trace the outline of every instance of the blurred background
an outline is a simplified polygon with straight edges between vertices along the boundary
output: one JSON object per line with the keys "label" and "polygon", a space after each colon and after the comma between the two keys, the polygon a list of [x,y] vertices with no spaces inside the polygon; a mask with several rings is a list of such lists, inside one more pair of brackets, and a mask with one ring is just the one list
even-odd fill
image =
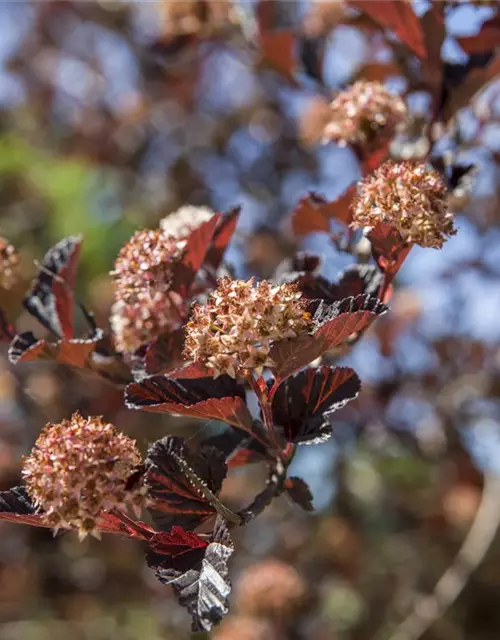
{"label": "blurred background", "polygon": [[[0,291],[0,302],[20,330],[35,329],[19,304],[46,249],[67,234],[85,234],[78,283],[79,295],[105,327],[113,297],[109,272],[119,248],[138,227],[153,225],[184,204],[205,205],[220,211],[242,204],[242,217],[227,257],[240,277],[269,277],[279,262],[299,248],[317,252],[324,258],[323,275],[333,280],[353,258],[336,250],[327,233],[293,236],[290,219],[299,199],[311,189],[333,199],[361,174],[358,161],[351,149],[317,144],[328,102],[333,94],[358,78],[379,79],[407,96],[413,123],[426,121],[430,100],[406,72],[388,42],[342,3],[314,0],[274,3],[272,30],[263,31],[261,7],[251,1],[119,2],[22,1],[0,2],[0,232],[21,250],[20,278],[12,288]],[[236,551],[232,562],[233,612],[213,637],[222,640],[397,640],[493,640],[500,637],[500,480],[500,230],[499,226],[500,84],[494,82],[455,116],[454,135],[456,158],[478,166],[471,193],[461,193],[454,204],[460,232],[439,251],[414,247],[399,276],[390,311],[343,361],[356,369],[364,384],[360,397],[339,413],[332,442],[300,450],[291,470],[311,484],[316,511],[309,515],[280,497],[255,523],[235,533]],[[190,638],[188,616],[144,564],[141,545],[114,537],[78,542],[76,534],[53,538],[50,532],[0,522],[0,637],[4,640],[169,640]],[[202,439],[203,424],[125,410],[121,392],[99,378],[59,365],[36,363],[11,367],[0,350],[0,489],[19,483],[20,457],[28,453],[44,423],[68,417],[76,408],[85,414],[101,414],[139,442],[141,449],[168,432]],[[474,35],[497,11],[495,2],[448,3],[443,59],[458,66],[469,59],[459,40]],[[265,469],[250,467],[232,474],[223,493],[229,505],[244,505],[265,481]],[[448,577],[436,595],[411,614],[422,595],[431,594],[443,574]],[[463,592],[442,616],[433,614],[461,588]],[[422,16],[432,3],[415,2],[415,11]],[[465,554],[457,567],[453,561],[466,538]],[[438,619],[425,631],[427,617]]]}

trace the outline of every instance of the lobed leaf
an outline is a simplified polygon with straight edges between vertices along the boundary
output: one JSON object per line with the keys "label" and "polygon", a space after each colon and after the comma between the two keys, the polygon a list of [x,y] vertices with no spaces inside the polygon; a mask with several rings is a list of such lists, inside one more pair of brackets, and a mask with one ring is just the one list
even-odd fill
{"label": "lobed leaf", "polygon": [[180,295],[183,300],[188,299],[193,282],[207,255],[216,231],[221,219],[221,214],[214,214],[211,219],[203,223],[192,231],[186,240],[183,256],[181,260],[174,268],[171,281],[170,290]]}
{"label": "lobed leaf", "polygon": [[60,338],[64,337],[70,339],[74,337],[74,289],[77,265],[80,253],[82,236],[70,236],[62,240],[48,250],[43,259],[37,275],[23,301],[24,308],[46,328]]}
{"label": "lobed leaf", "polygon": [[342,300],[330,305],[320,301],[313,319],[316,328],[313,334],[278,342],[271,347],[270,356],[276,364],[272,369],[275,379],[274,389],[283,380],[306,366],[331,349],[338,347],[345,342],[352,336],[366,330],[377,316],[381,315],[387,311],[387,307],[375,297],[367,295],[362,295]]}
{"label": "lobed leaf", "polygon": [[160,581],[173,587],[181,605],[187,608],[192,618],[192,628],[194,632],[204,631],[208,632],[218,623],[228,611],[228,597],[230,593],[231,586],[228,576],[228,561],[232,554],[234,549],[227,527],[222,518],[218,517],[216,521],[211,541],[206,547],[204,555],[200,563],[183,572],[178,570],[159,567],[156,574]]}
{"label": "lobed leaf", "polygon": [[297,444],[312,444],[324,441],[331,436],[331,426],[326,417],[344,406],[358,395],[361,387],[361,382],[353,369],[346,367],[324,367],[310,368],[289,378],[278,387],[272,401],[272,408],[274,424],[283,429],[286,439],[290,442]]}
{"label": "lobed leaf", "polygon": [[217,498],[227,471],[224,454],[213,447],[202,445],[196,453],[190,451],[181,437],[167,436],[154,444],[149,451],[146,461],[146,472],[145,479],[150,488],[148,494],[153,501],[150,511],[155,523],[162,531],[169,530],[175,525],[191,528],[197,526],[216,513],[215,507],[207,498],[207,490]]}
{"label": "lobed leaf", "polygon": [[245,394],[244,387],[228,376],[224,375],[217,378],[197,378],[175,379],[160,375],[147,377],[140,382],[133,383],[127,386],[125,396],[126,404],[129,408],[155,412],[165,412],[199,418],[220,420],[247,431],[252,431],[252,419],[245,402]]}
{"label": "lobed leaf", "polygon": [[104,333],[99,329],[95,329],[92,335],[85,339],[69,339],[63,338],[56,342],[52,343],[42,339],[37,340],[32,332],[25,332],[17,335],[11,342],[8,353],[9,360],[14,364],[43,360],[53,361],[75,367],[82,368],[89,366],[91,355],[94,351],[98,342],[102,339]]}
{"label": "lobed leaf", "polygon": [[420,22],[413,9],[411,3],[399,0],[350,0],[349,4],[371,18],[382,28],[391,30],[419,59],[425,59],[427,54],[424,36]]}

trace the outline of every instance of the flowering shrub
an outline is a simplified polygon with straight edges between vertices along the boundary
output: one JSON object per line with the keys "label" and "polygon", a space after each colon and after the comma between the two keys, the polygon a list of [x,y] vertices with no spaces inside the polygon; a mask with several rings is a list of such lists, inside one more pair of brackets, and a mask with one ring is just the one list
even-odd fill
{"label": "flowering shrub", "polygon": [[[236,280],[224,259],[238,222],[239,208],[223,213],[187,206],[162,219],[158,228],[138,230],[119,252],[112,273],[115,300],[107,327],[97,326],[93,315],[75,296],[81,236],[65,237],[47,252],[23,301],[25,309],[52,337],[37,338],[31,331],[20,331],[1,313],[2,342],[8,343],[11,363],[51,361],[92,372],[121,389],[125,406],[136,411],[163,413],[226,423],[225,441],[210,439],[195,448],[182,437],[166,435],[152,444],[143,460],[134,441],[101,418],[76,414],[69,419],[45,426],[22,467],[23,484],[0,494],[0,519],[63,531],[75,531],[80,536],[120,535],[146,543],[146,561],[161,582],[172,586],[181,605],[189,611],[195,631],[209,631],[227,614],[230,589],[229,564],[234,548],[230,531],[257,518],[274,499],[285,494],[304,511],[312,511],[313,496],[305,481],[288,473],[298,446],[319,444],[331,436],[339,410],[361,393],[361,381],[353,368],[335,365],[336,358],[360,340],[377,318],[388,311],[393,281],[413,245],[438,249],[456,232],[449,196],[470,167],[447,167],[429,154],[412,162],[389,160],[389,142],[407,115],[404,99],[393,95],[379,82],[359,81],[339,93],[330,105],[322,139],[353,147],[364,175],[333,203],[313,192],[303,197],[292,214],[291,225],[297,238],[315,232],[327,233],[333,245],[356,260],[335,283],[320,275],[320,256],[298,254],[280,264],[270,279]],[[307,591],[299,574],[287,566],[272,562],[255,567],[241,588],[239,607],[246,616],[259,611],[278,619],[306,605]],[[267,465],[267,486],[236,509],[229,508],[220,497],[229,470],[257,461]],[[217,18],[212,25],[178,16],[180,34],[218,31],[233,25],[232,13]],[[17,253],[7,241],[0,238],[0,285],[9,287],[18,262]],[[331,218],[343,226],[340,236],[330,233]],[[75,311],[80,310],[83,321],[75,323]]]}
{"label": "flowering shrub", "polygon": [[[233,550],[229,528],[246,524],[283,492],[307,511],[312,509],[312,496],[304,480],[286,475],[298,445],[320,443],[331,435],[335,412],[357,396],[362,384],[353,369],[329,365],[329,354],[358,339],[387,307],[379,298],[387,298],[389,284],[413,243],[439,247],[454,230],[451,215],[447,213],[445,189],[437,174],[422,165],[386,164],[361,184],[353,206],[353,226],[368,226],[379,268],[349,268],[338,283],[329,283],[315,273],[320,262],[316,257],[297,258],[294,265],[279,269],[273,281],[241,281],[219,275],[223,254],[237,223],[238,211],[189,217],[190,209],[174,214],[170,227],[164,220],[161,229],[138,231],[121,250],[114,268],[116,299],[108,330],[96,328],[92,315],[83,308],[89,335],[77,338],[74,327],[74,288],[81,237],[67,238],[49,250],[24,301],[25,308],[56,336],[56,342],[36,339],[32,333],[11,334],[10,359],[15,362],[49,359],[94,371],[124,387],[127,407],[148,412],[164,412],[224,422],[241,433],[234,450],[228,452],[208,443],[193,451],[180,437],[167,436],[152,445],[143,464],[134,442],[101,419],[74,414],[71,419],[45,426],[23,466],[24,485],[0,496],[0,518],[78,532],[80,537],[113,533],[147,541],[147,561],[162,582],[170,583],[192,616],[194,629],[210,630],[228,610],[228,562]],[[229,467],[250,463],[256,456],[269,466],[269,483],[248,506],[234,512],[219,497]],[[149,511],[154,527],[137,519],[142,507]],[[216,519],[211,534],[198,529],[205,521]],[[257,415],[248,405],[249,391],[260,406]],[[115,348],[103,352],[107,333]],[[391,240],[376,244],[380,231]],[[296,591],[302,593],[298,577]]]}

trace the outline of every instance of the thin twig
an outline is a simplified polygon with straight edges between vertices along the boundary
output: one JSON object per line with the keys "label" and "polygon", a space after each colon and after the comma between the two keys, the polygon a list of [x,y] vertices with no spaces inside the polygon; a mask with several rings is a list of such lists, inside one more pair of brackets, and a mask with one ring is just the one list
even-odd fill
{"label": "thin twig", "polygon": [[500,475],[485,474],[482,498],[473,523],[455,559],[437,583],[433,593],[425,597],[416,603],[413,610],[392,635],[388,640],[418,640],[446,611],[453,604],[464,588],[473,572],[477,569],[487,553],[500,525]]}

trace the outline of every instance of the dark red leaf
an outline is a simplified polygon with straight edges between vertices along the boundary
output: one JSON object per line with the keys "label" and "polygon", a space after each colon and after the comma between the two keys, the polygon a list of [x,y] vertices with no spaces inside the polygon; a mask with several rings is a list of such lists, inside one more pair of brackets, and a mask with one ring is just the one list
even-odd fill
{"label": "dark red leaf", "polygon": [[424,36],[426,50],[427,52],[426,58],[423,62],[423,71],[427,81],[432,89],[435,99],[438,99],[443,79],[443,62],[441,56],[441,50],[446,34],[446,27],[444,17],[444,12],[445,4],[440,2],[433,3],[428,11],[423,15],[420,21]]}
{"label": "dark red leaf", "polygon": [[154,568],[171,569],[182,572],[188,571],[202,562],[208,542],[194,533],[185,531],[182,527],[174,526],[170,533],[161,532],[155,535],[149,543],[146,559],[149,566]]}
{"label": "dark red leaf", "polygon": [[222,216],[215,230],[212,242],[204,261],[205,266],[209,267],[215,273],[222,262],[223,257],[228,245],[232,238],[238,222],[241,211],[241,207],[236,207]]}
{"label": "dark red leaf", "polygon": [[237,427],[252,432],[252,418],[246,406],[244,388],[231,378],[225,375],[218,378],[174,379],[160,375],[147,377],[140,382],[131,384],[127,386],[125,395],[126,403],[129,408],[155,412],[165,412],[205,419],[221,420]]}
{"label": "dark red leaf", "polygon": [[370,174],[383,164],[383,163],[389,156],[390,139],[384,138],[379,139],[380,144],[375,148],[371,149],[367,152],[360,152],[361,166],[361,170],[364,177]]}
{"label": "dark red leaf", "polygon": [[228,568],[227,563],[233,552],[234,548],[226,525],[222,518],[218,517],[215,524],[211,540],[200,560],[196,563],[197,555],[193,551],[189,554],[190,563],[184,572],[161,566],[157,568],[156,574],[159,580],[173,587],[181,606],[186,607],[192,618],[192,628],[194,632],[204,631],[208,632],[218,623],[228,611],[228,597],[231,589],[231,585],[228,578]]}
{"label": "dark red leaf", "polygon": [[358,334],[367,329],[374,319],[387,311],[387,307],[373,296],[363,295],[352,298],[348,298],[329,306],[321,302],[316,312],[314,320],[317,327],[313,335],[308,335],[278,342],[271,348],[270,356],[277,365],[272,368],[275,378],[275,387],[282,381],[331,349],[339,346],[350,338],[354,334]]}
{"label": "dark red leaf", "polygon": [[411,3],[403,0],[350,0],[349,4],[368,16],[378,24],[382,28],[391,30],[418,58],[425,59],[427,54],[424,37],[419,19],[414,12]]}
{"label": "dark red leaf", "polygon": [[328,232],[330,228],[329,220],[324,214],[320,207],[325,206],[326,200],[320,196],[311,192],[308,196],[303,196],[292,214],[292,229],[295,235],[300,236],[304,236],[314,232]]}
{"label": "dark red leaf", "polygon": [[316,276],[305,274],[291,281],[297,284],[303,296],[311,300],[322,300],[326,302],[331,303],[350,297],[354,297],[365,294],[372,295],[377,295],[382,279],[382,275],[379,269],[372,265],[363,265],[355,264],[350,266],[346,269],[337,283],[331,283],[321,276]]}
{"label": "dark red leaf", "polygon": [[156,531],[143,522],[139,521],[135,521],[125,516],[112,513],[106,511],[102,511],[99,516],[97,524],[100,532],[104,533],[121,535],[144,541],[149,541],[156,535]]}
{"label": "dark red leaf", "polygon": [[9,521],[15,523],[41,527],[46,528],[51,528],[44,523],[41,515],[36,513],[36,509],[25,487],[21,486],[17,486],[7,491],[0,492],[0,520]]}
{"label": "dark red leaf", "polygon": [[260,32],[260,45],[263,61],[263,63],[270,66],[284,76],[292,80],[297,65],[296,42],[297,34],[291,30],[282,30],[266,33]]}
{"label": "dark red leaf", "polygon": [[340,367],[336,368],[323,366],[318,368],[310,368],[289,378],[278,387],[272,402],[274,424],[283,429],[287,441],[297,444],[307,444],[321,442],[329,438],[331,434],[331,426],[328,419],[331,414],[342,407],[358,395],[361,385],[360,381],[354,370],[346,367]]}
{"label": "dark red leaf", "polygon": [[303,509],[306,511],[314,511],[313,502],[313,497],[310,489],[306,482],[302,479],[297,477],[288,477],[285,482],[285,490],[289,498]]}
{"label": "dark red leaf", "polygon": [[351,219],[351,215],[350,206],[355,193],[355,185],[352,185],[338,198],[332,201],[328,201],[322,196],[312,192],[301,198],[296,208],[292,214],[292,229],[295,234],[299,236],[307,235],[313,232],[328,232],[330,229],[330,220],[334,220],[348,224]]}
{"label": "dark red leaf", "polygon": [[146,481],[150,488],[148,495],[155,503],[150,509],[156,526],[165,531],[178,524],[188,528],[193,528],[216,513],[213,504],[207,500],[206,489],[217,499],[227,470],[224,454],[213,447],[203,446],[196,452],[190,451],[181,437],[167,436],[153,445],[149,451],[146,463]]}
{"label": "dark red leaf", "polygon": [[211,219],[205,222],[193,230],[187,238],[183,258],[174,268],[170,289],[174,292],[180,295],[183,299],[187,299],[194,280],[206,257],[213,239],[216,230],[221,221],[221,214],[214,214]]}
{"label": "dark red leaf", "polygon": [[443,118],[446,122],[453,117],[461,109],[467,106],[473,97],[490,83],[496,81],[500,75],[500,53],[497,53],[490,61],[489,63],[481,68],[473,68],[467,75],[464,81],[450,93],[443,109]]}
{"label": "dark red leaf", "polygon": [[163,334],[154,340],[147,348],[145,356],[145,370],[147,374],[151,374],[166,373],[181,366],[183,362],[184,334],[184,327],[177,330]]}
{"label": "dark red leaf", "polygon": [[498,14],[486,21],[485,21],[476,35],[465,37],[460,37],[456,39],[467,54],[474,54],[492,51],[500,46],[500,15]]}
{"label": "dark red leaf", "polygon": [[88,339],[67,339],[63,338],[55,343],[50,343],[43,339],[37,340],[31,332],[27,332],[17,335],[10,344],[8,355],[10,360],[13,364],[41,360],[55,361],[59,363],[80,368],[90,367],[89,359],[103,335],[101,329],[96,329]]}
{"label": "dark red leaf", "polygon": [[24,299],[23,304],[30,314],[37,318],[42,325],[59,337],[74,338],[74,288],[77,266],[82,240],[82,236],[71,236],[62,240],[50,249],[44,257],[37,276],[31,286],[30,290]]}
{"label": "dark red leaf", "polygon": [[180,368],[172,370],[168,374],[170,378],[191,379],[206,378],[211,376],[211,375],[207,368],[200,362],[194,362],[192,363]]}
{"label": "dark red leaf", "polygon": [[394,277],[401,266],[408,253],[410,246],[405,243],[402,237],[396,229],[390,225],[380,223],[370,230],[367,237],[370,240],[373,256],[380,268],[384,271],[389,273]]}

